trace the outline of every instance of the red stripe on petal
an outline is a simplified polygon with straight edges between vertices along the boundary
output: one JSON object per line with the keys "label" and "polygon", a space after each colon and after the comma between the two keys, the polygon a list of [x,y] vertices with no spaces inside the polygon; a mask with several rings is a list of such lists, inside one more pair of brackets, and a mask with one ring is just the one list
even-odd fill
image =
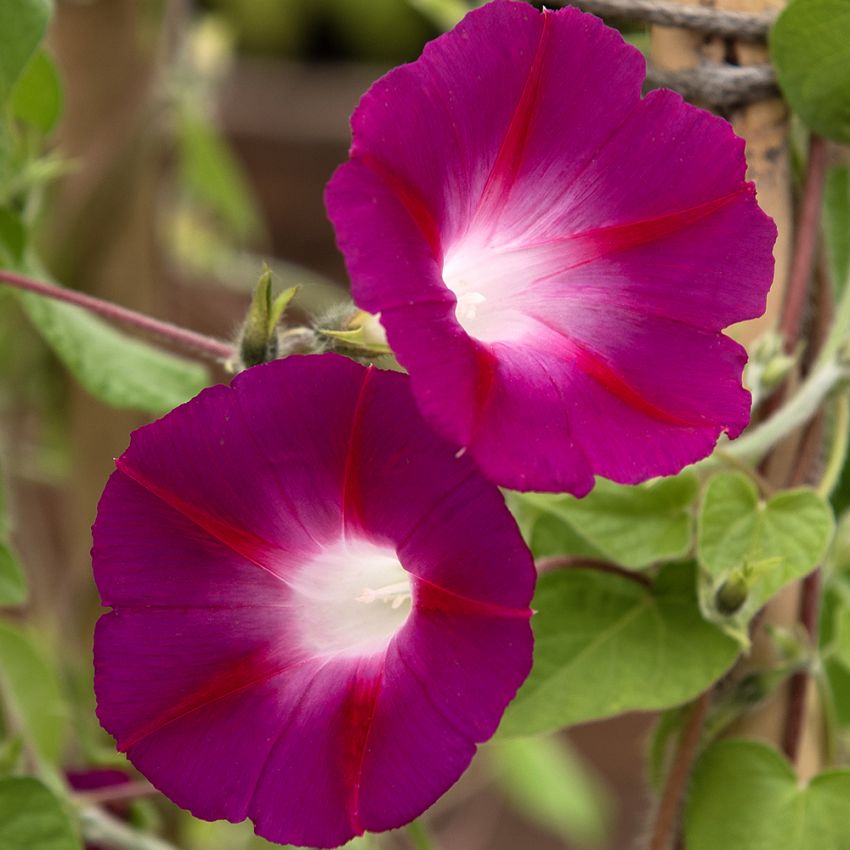
{"label": "red stripe on petal", "polygon": [[341,504],[343,528],[347,527],[352,519],[357,521],[361,519],[360,497],[357,470],[359,463],[360,443],[362,424],[365,408],[365,399],[367,390],[375,368],[371,366],[365,370],[354,408],[345,460],[342,487]]}
{"label": "red stripe on petal", "polygon": [[361,153],[353,156],[377,175],[393,193],[408,213],[427,243],[433,257],[438,263],[442,263],[442,249],[440,229],[432,212],[416,190],[372,154]]}
{"label": "red stripe on petal", "polygon": [[314,660],[310,658],[282,665],[273,663],[264,650],[261,654],[249,656],[223,669],[201,687],[189,693],[175,704],[157,715],[133,732],[118,741],[117,749],[121,752],[127,752],[142,741],[168,725],[192,713],[253,686],[266,683],[270,680]]}
{"label": "red stripe on petal", "polygon": [[511,619],[528,619],[533,615],[529,608],[519,609],[511,608],[497,604],[473,599],[463,596],[416,575],[411,575],[414,592],[414,609],[441,611],[447,613]]}
{"label": "red stripe on petal", "polygon": [[630,385],[608,364],[598,355],[571,340],[568,343],[574,348],[576,366],[598,383],[612,395],[641,413],[664,423],[686,427],[703,427],[714,424],[706,418],[690,418],[672,413],[652,403]]}
{"label": "red stripe on petal", "polygon": [[741,197],[755,193],[753,183],[747,183],[730,193],[700,204],[657,216],[623,224],[603,226],[561,238],[536,242],[521,246],[517,250],[530,253],[536,249],[551,249],[555,246],[563,246],[567,252],[567,260],[561,268],[536,280],[535,285],[614,253],[622,252],[654,242],[675,234],[712,215]]}
{"label": "red stripe on petal", "polygon": [[550,31],[550,20],[551,12],[543,10],[541,32],[535,55],[528,70],[528,76],[493,165],[483,190],[476,218],[486,209],[498,208],[504,204],[519,172],[537,105],[542,81],[542,72]]}
{"label": "red stripe on petal", "polygon": [[343,772],[346,779],[346,787],[350,789],[348,804],[349,821],[354,832],[358,835],[363,834],[364,828],[360,822],[359,799],[364,759],[366,754],[367,744],[373,721],[377,702],[383,682],[385,656],[382,657],[376,671],[369,661],[358,667],[347,699],[343,708],[343,725],[345,737],[343,744]]}
{"label": "red stripe on petal", "polygon": [[239,528],[185,501],[169,490],[153,482],[128,464],[124,458],[119,458],[116,462],[117,470],[195,524],[202,530],[235,552],[282,581],[285,580],[268,566],[268,561],[279,555],[280,548],[244,529]]}

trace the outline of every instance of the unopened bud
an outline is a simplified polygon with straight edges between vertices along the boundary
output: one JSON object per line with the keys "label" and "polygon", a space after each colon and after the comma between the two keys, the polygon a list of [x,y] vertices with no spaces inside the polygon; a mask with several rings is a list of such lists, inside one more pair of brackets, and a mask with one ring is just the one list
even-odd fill
{"label": "unopened bud", "polygon": [[239,347],[242,363],[246,368],[275,359],[278,355],[278,343],[277,326],[297,290],[296,286],[286,290],[272,300],[271,293],[272,272],[267,266],[262,273],[255,288],[250,306],[240,336]]}
{"label": "unopened bud", "polygon": [[722,583],[715,594],[714,602],[716,608],[721,614],[728,615],[734,614],[742,608],[747,599],[749,591],[749,583],[741,573],[737,572],[733,574]]}

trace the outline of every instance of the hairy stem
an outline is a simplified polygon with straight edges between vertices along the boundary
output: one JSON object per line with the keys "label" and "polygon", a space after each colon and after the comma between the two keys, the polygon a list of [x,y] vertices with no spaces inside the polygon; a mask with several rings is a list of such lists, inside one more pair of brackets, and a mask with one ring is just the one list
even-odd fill
{"label": "hairy stem", "polygon": [[179,850],[175,846],[147,833],[135,829],[96,806],[86,806],[79,811],[79,819],[83,836],[87,842],[115,850]]}
{"label": "hairy stem", "polygon": [[7,270],[0,270],[0,282],[15,288],[74,305],[112,321],[122,323],[199,355],[219,361],[228,360],[233,354],[233,347],[224,342],[145,315],[84,293],[41,281]]}
{"label": "hairy stem", "polygon": [[700,695],[694,702],[687,722],[681,734],[671,767],[666,779],[652,829],[648,850],[671,850],[679,831],[680,810],[695,759],[710,703],[711,690]]}

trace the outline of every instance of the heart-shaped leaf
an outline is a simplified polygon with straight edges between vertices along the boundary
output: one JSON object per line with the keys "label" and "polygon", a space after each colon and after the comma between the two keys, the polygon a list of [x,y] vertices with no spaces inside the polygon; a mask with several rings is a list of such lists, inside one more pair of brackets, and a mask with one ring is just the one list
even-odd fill
{"label": "heart-shaped leaf", "polygon": [[850,850],[850,817],[847,812],[850,801],[850,770],[824,772],[802,787],[789,763],[769,746],[755,741],[725,740],[712,745],[700,758],[692,780],[685,815],[686,850],[834,850]]}
{"label": "heart-shaped leaf", "polygon": [[[828,503],[815,492],[806,488],[781,492],[762,502],[755,484],[744,473],[730,472],[715,475],[708,484],[698,520],[697,551],[699,563],[703,570],[701,601],[705,613],[743,636],[743,626],[783,586],[811,571],[825,555],[834,529],[833,513]],[[729,613],[717,610],[716,595],[726,580],[740,576],[748,586],[746,597],[738,610]]]}
{"label": "heart-shaped leaf", "polygon": [[533,604],[537,612],[533,620],[536,641],[533,672],[506,712],[500,731],[504,735],[533,734],[630,711],[664,709],[690,700],[719,677],[732,665],[739,651],[734,641],[703,619],[696,600],[694,570],[691,564],[672,564],[663,569],[651,587],[625,576],[584,569],[569,569],[542,576]]}

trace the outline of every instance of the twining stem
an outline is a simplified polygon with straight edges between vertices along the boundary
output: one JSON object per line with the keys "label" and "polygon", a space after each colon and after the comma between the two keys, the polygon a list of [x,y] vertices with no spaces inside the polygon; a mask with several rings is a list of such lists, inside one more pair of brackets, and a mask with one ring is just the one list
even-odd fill
{"label": "twining stem", "polygon": [[812,132],[810,139],[807,169],[802,202],[786,296],[780,327],[787,351],[793,351],[799,336],[817,249],[827,165],[827,144],[825,139]]}
{"label": "twining stem", "polygon": [[693,765],[695,761],[711,698],[711,689],[702,694],[694,701],[686,724],[681,734],[671,767],[667,775],[653,825],[648,850],[670,850],[679,832],[680,811]]}
{"label": "twining stem", "polygon": [[0,269],[0,282],[15,288],[74,305],[112,321],[120,322],[199,355],[219,361],[224,361],[233,356],[233,347],[223,341],[194,332],[171,323],[159,320],[84,293],[33,279],[15,272]]}
{"label": "twining stem", "polygon": [[580,556],[553,556],[537,559],[536,564],[538,572],[545,572],[558,569],[586,569],[618,575],[638,583],[645,587],[650,587],[652,583],[650,578],[642,573],[628,569],[608,561]]}
{"label": "twining stem", "polygon": [[[788,708],[783,733],[782,748],[789,761],[796,762],[798,756],[804,728],[807,692],[810,675],[808,670],[802,668],[792,676],[789,685]],[[805,630],[810,641],[815,642],[820,608],[822,569],[817,568],[805,578],[802,585],[799,612],[799,621]]]}
{"label": "twining stem", "polygon": [[135,829],[96,806],[88,806],[81,809],[78,814],[82,832],[86,842],[115,850],[179,850],[175,846],[147,833]]}

